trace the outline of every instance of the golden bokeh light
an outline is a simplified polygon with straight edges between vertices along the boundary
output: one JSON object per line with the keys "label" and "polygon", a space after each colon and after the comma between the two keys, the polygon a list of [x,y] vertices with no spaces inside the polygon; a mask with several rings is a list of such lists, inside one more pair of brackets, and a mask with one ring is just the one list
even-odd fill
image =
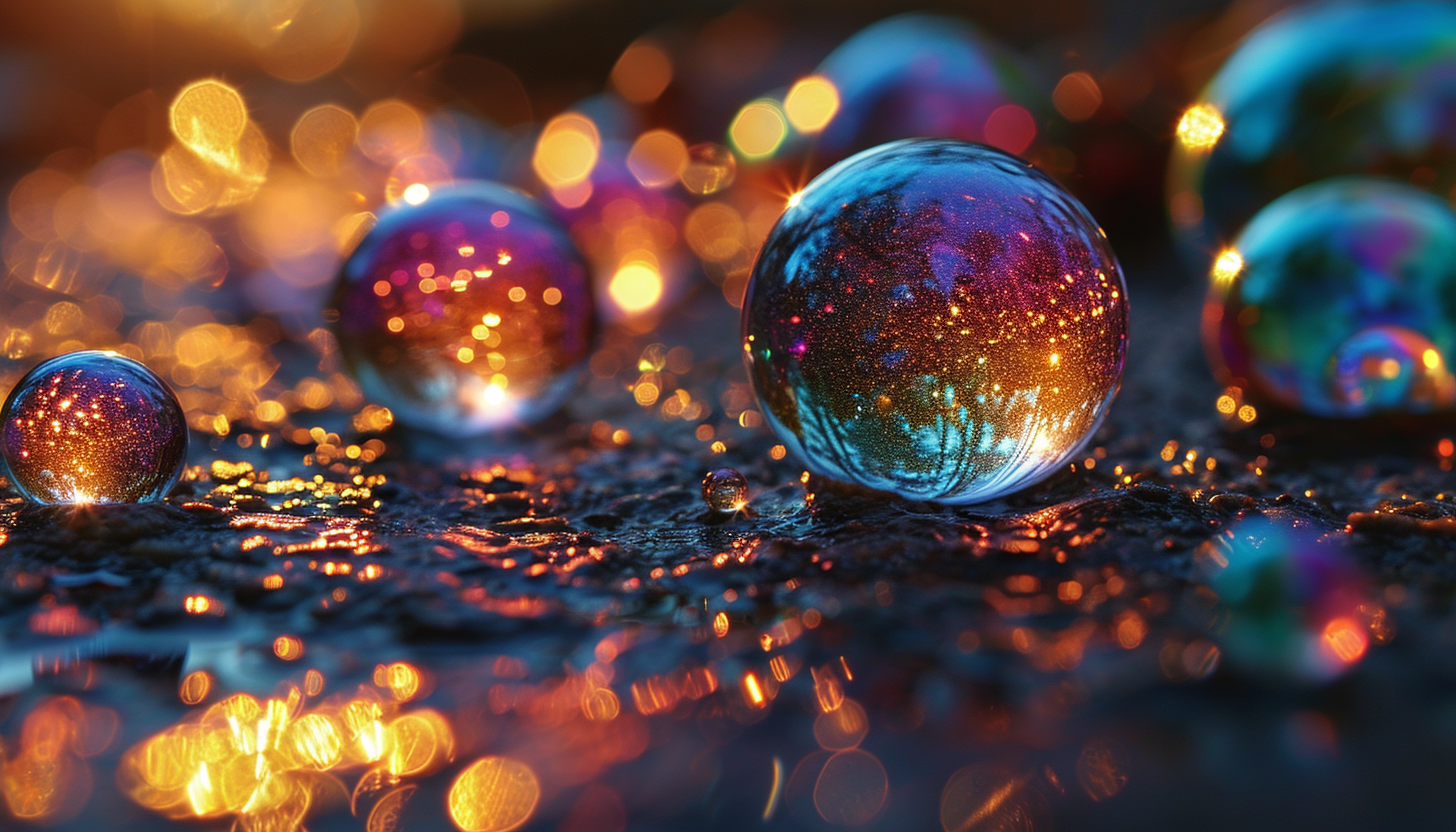
{"label": "golden bokeh light", "polygon": [[1199,104],[1188,108],[1182,115],[1175,130],[1181,145],[1190,151],[1207,151],[1217,144],[1225,129],[1225,122],[1220,111],[1211,104]]}
{"label": "golden bokeh light", "polygon": [[242,97],[235,89],[220,81],[209,79],[195,82],[183,88],[172,102],[169,113],[171,131],[181,144],[212,164],[226,168],[232,167],[233,155],[250,123]]}
{"label": "golden bokeh light", "polygon": [[1358,661],[1366,652],[1369,642],[1367,630],[1351,617],[1338,617],[1328,622],[1322,634],[1322,643],[1327,652],[1344,664],[1352,664]]}
{"label": "golden bokeh light", "polygon": [[584,115],[568,112],[554,118],[546,125],[537,141],[532,159],[533,169],[544,184],[554,189],[572,186],[587,180],[597,163],[601,140],[595,123]]}
{"label": "golden bokeh light", "polygon": [[263,70],[283,80],[298,82],[313,80],[337,68],[350,53],[360,29],[361,17],[354,0],[290,0],[284,3],[248,3],[243,6],[256,11],[272,10],[281,19],[267,21],[258,51],[258,60]]}
{"label": "golden bokeh light", "polygon": [[425,128],[423,118],[415,108],[404,102],[394,99],[388,99],[372,104],[359,119],[357,143],[360,149],[370,160],[383,165],[392,165],[404,158],[421,151],[425,144]]}
{"label": "golden bokeh light", "polygon": [[673,67],[671,59],[663,48],[651,40],[641,39],[630,45],[619,58],[612,70],[610,77],[613,87],[627,100],[637,104],[646,104],[656,100],[666,89],[673,77]]}
{"label": "golden bokeh light", "polygon": [[836,709],[821,714],[814,720],[814,735],[821,748],[833,751],[844,750],[857,747],[867,734],[868,728],[868,719],[863,707],[851,699],[844,699]]}
{"label": "golden bokeh light", "polygon": [[398,784],[400,778],[432,773],[453,759],[454,735],[448,722],[433,710],[397,715],[398,704],[379,701],[366,685],[355,700],[330,700],[305,709],[303,696],[316,694],[323,688],[321,675],[308,693],[289,686],[284,696],[260,701],[246,694],[233,695],[132,747],[123,755],[117,778],[124,792],[136,803],[171,818],[232,818],[240,829],[299,830],[319,793],[317,773],[337,772],[382,762],[375,772]]}
{"label": "golden bokeh light", "polygon": [[711,201],[698,206],[689,214],[684,224],[683,233],[690,247],[698,256],[706,261],[717,263],[727,262],[744,250],[747,242],[747,228],[742,216],[736,209],[727,203]]}
{"label": "golden bokeh light", "polygon": [[788,123],[778,104],[770,100],[761,99],[743,106],[729,126],[729,137],[740,153],[751,159],[767,157],[777,150],[787,136]]}
{"label": "golden bokeh light", "polygon": [[639,313],[652,308],[663,296],[663,279],[656,266],[651,263],[640,261],[631,261],[622,265],[612,277],[608,287],[609,296],[617,306],[627,313]]}
{"label": "golden bokeh light", "polygon": [[294,661],[304,656],[304,646],[302,640],[292,636],[280,636],[274,640],[273,651],[278,658],[287,661]]}
{"label": "golden bokeh light", "polygon": [[339,175],[358,138],[359,125],[352,113],[335,104],[323,104],[310,109],[299,118],[290,134],[291,153],[303,169],[314,176],[326,178]]}
{"label": "golden bokeh light", "polygon": [[540,785],[533,770],[523,762],[505,757],[486,757],[474,762],[459,775],[450,787],[447,800],[450,817],[462,832],[508,832],[523,825],[532,815],[540,796]]}
{"label": "golden bokeh light", "polygon": [[784,100],[783,111],[789,122],[799,133],[812,134],[822,131],[832,120],[837,113],[840,103],[839,91],[830,80],[821,76],[810,76],[795,83],[790,89]]}
{"label": "golden bokeh light", "polygon": [[212,678],[208,671],[192,671],[184,678],[179,686],[179,697],[184,704],[195,705],[205,700],[212,687]]}
{"label": "golden bokeh light", "polygon": [[1216,284],[1223,285],[1232,281],[1243,269],[1244,261],[1241,255],[1237,250],[1230,248],[1221,252],[1215,260],[1212,271],[1212,276]]}
{"label": "golden bokeh light", "polygon": [[645,132],[632,144],[627,157],[627,166],[637,180],[646,187],[662,188],[676,183],[689,164],[688,146],[678,135],[670,131],[658,129]]}
{"label": "golden bokeh light", "polygon": [[1054,107],[1064,117],[1073,122],[1085,121],[1091,118],[1101,106],[1103,98],[1101,90],[1095,79],[1086,72],[1076,71],[1063,76],[1053,91],[1052,98]]}

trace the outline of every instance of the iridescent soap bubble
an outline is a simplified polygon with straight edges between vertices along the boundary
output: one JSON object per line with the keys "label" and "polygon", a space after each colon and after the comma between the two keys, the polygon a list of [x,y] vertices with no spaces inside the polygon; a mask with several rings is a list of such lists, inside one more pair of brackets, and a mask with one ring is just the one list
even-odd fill
{"label": "iridescent soap bubble", "polygon": [[1257,211],[1275,198],[1305,184],[1339,175],[1368,174],[1394,177],[1444,195],[1452,192],[1456,177],[1456,4],[1427,0],[1386,3],[1315,3],[1281,14],[1253,32],[1232,55],[1179,123],[1169,176],[1170,212],[1184,239],[1201,252],[1212,252],[1228,242]]}
{"label": "iridescent soap bubble", "polygon": [[720,468],[707,473],[702,482],[701,491],[704,502],[713,510],[721,513],[732,514],[744,508],[748,501],[748,486],[746,478],[739,472],[730,468]]}
{"label": "iridescent soap bubble", "polygon": [[1456,382],[1449,369],[1456,350],[1456,215],[1442,199],[1401,183],[1350,176],[1309,185],[1277,199],[1257,215],[1215,265],[1204,318],[1204,338],[1218,379],[1283,405],[1330,417],[1359,417],[1385,411],[1428,412],[1456,405]]}
{"label": "iridescent soap bubble", "polygon": [[1011,155],[984,146],[949,140],[921,139],[891,143],[847,159],[816,178],[774,226],[755,264],[743,309],[743,337],[749,372],[769,424],[813,472],[908,497],[962,503],[987,500],[1027,486],[1063,466],[1098,426],[1119,386],[1124,360],[1128,308],[1122,274],[1110,247],[1086,209],[1052,180]]}
{"label": "iridescent soap bubble", "polygon": [[26,499],[45,504],[137,503],[162,500],[180,477],[186,460],[188,433],[184,412],[173,392],[157,374],[138,362],[109,351],[79,351],[41,362],[17,382],[0,411],[0,449],[11,483]]}
{"label": "iridescent soap bubble", "polygon": [[827,163],[887,141],[916,137],[939,137],[984,142],[1014,153],[1024,152],[1037,133],[1030,105],[1030,85],[1006,52],[961,18],[926,14],[904,14],[873,23],[844,42],[825,59],[815,72],[832,83],[840,96],[838,110],[816,141],[815,155]]}
{"label": "iridescent soap bubble", "polygon": [[586,266],[564,229],[527,195],[494,183],[476,182],[436,189],[417,205],[400,205],[386,212],[343,265],[334,298],[335,327],[343,356],[367,396],[392,410],[402,423],[455,437],[477,434],[497,426],[534,422],[556,410],[570,394],[577,380],[577,368],[588,355],[594,331],[593,305]]}
{"label": "iridescent soap bubble", "polygon": [[1261,515],[1240,520],[1232,529],[1203,545],[1194,556],[1201,572],[1219,598],[1222,610],[1217,641],[1233,666],[1273,678],[1318,681],[1336,675],[1361,659],[1369,644],[1368,625],[1361,613],[1375,610],[1367,601],[1368,582],[1350,555],[1344,551],[1338,535],[1323,535],[1301,520]]}

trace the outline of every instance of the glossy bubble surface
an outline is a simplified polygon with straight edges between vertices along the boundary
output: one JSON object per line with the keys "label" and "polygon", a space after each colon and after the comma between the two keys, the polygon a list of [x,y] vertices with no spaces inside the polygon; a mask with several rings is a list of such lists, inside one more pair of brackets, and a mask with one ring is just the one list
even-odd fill
{"label": "glossy bubble surface", "polygon": [[181,476],[187,455],[188,433],[184,412],[175,395],[160,377],[144,365],[109,351],[78,351],[42,362],[19,380],[10,393],[0,414],[0,447],[12,486],[28,499],[43,504],[140,503],[162,500]]}
{"label": "glossy bubble surface", "polygon": [[1350,177],[1312,184],[1282,197],[1257,214],[1220,262],[1230,265],[1215,269],[1205,313],[1204,338],[1220,381],[1247,388],[1269,400],[1323,416],[1356,417],[1384,411],[1426,412],[1456,405],[1456,382],[1449,370],[1456,346],[1456,216],[1441,199],[1409,186],[1377,179]]}
{"label": "glossy bubble surface", "polygon": [[1014,153],[1022,153],[1036,136],[1035,120],[1025,105],[1027,83],[1006,54],[969,24],[958,17],[908,13],[872,24],[848,39],[823,61],[816,73],[832,82],[839,95],[839,109],[817,139],[816,156],[831,162],[887,141],[917,137],[939,137],[984,142]]}
{"label": "glossy bubble surface", "polygon": [[739,471],[729,468],[721,468],[708,472],[702,482],[701,491],[704,501],[712,510],[727,514],[735,513],[745,507],[748,501],[748,486],[746,478]]}
{"label": "glossy bubble surface", "polygon": [[1063,465],[1097,426],[1120,385],[1128,315],[1123,277],[1110,247],[1085,209],[1054,182],[1018,159],[984,146],[948,140],[907,140],[882,146],[846,160],[817,178],[773,228],[755,266],[744,307],[743,336],[750,376],[770,425],[812,471],[907,497],[958,503],[986,500],[1028,486]]}
{"label": "glossy bubble surface", "polygon": [[1424,0],[1391,3],[1315,4],[1279,15],[1250,35],[1219,71],[1179,125],[1169,178],[1170,209],[1175,225],[1198,251],[1211,252],[1231,240],[1251,217],[1273,199],[1296,188],[1332,176],[1362,174],[1390,176],[1447,196],[1456,182],[1456,4]]}
{"label": "glossy bubble surface", "polygon": [[593,307],[586,266],[564,229],[528,196],[500,185],[478,182],[436,190],[419,205],[402,205],[384,214],[344,264],[335,295],[336,329],[342,354],[368,397],[392,410],[402,423],[447,435],[467,436],[499,426],[537,421],[557,409],[571,393],[577,379],[576,367],[588,356],[594,330]]}

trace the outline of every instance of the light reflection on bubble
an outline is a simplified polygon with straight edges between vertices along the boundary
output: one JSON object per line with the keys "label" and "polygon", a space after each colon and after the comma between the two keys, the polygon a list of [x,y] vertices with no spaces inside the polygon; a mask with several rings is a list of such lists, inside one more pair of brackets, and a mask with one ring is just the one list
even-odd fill
{"label": "light reflection on bubble", "polygon": [[[1369,626],[1360,616],[1375,607],[1368,596],[1367,580],[1355,560],[1341,548],[1340,538],[1324,537],[1301,522],[1277,516],[1255,516],[1243,520],[1199,548],[1194,557],[1227,615],[1215,637],[1231,665],[1238,671],[1280,681],[1320,683],[1347,671],[1363,657],[1371,639]],[[1369,616],[1371,623],[1382,616]]]}

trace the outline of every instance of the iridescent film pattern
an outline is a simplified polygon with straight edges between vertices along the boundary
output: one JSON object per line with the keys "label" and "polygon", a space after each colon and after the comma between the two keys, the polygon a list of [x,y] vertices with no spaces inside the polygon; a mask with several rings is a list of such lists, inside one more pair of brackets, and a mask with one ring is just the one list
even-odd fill
{"label": "iridescent film pattern", "polygon": [[1019,159],[985,146],[949,140],[906,140],[866,151],[833,167],[808,186],[775,226],[756,264],[744,306],[742,338],[749,372],[769,425],[813,472],[911,498],[968,504],[1026,488],[1064,464],[1098,426],[1120,384],[1128,326],[1126,291],[1118,263],[1096,223],[1073,196]]}
{"label": "iridescent film pattern", "polygon": [[1401,183],[1367,177],[1344,177],[1304,186],[1263,208],[1215,264],[1204,316],[1204,339],[1218,379],[1290,408],[1330,417],[1359,417],[1387,411],[1426,412],[1450,408],[1456,401],[1456,382],[1449,369],[1456,345],[1456,214],[1438,197]]}
{"label": "iridescent film pattern", "polygon": [[0,449],[12,486],[30,501],[46,504],[139,503],[162,500],[181,476],[188,449],[188,431],[183,409],[168,385],[145,365],[112,352],[87,350],[67,354],[39,364],[16,383],[0,412]]}
{"label": "iridescent film pattern", "polygon": [[402,204],[385,214],[343,265],[334,300],[337,334],[342,354],[368,397],[392,410],[402,423],[446,435],[467,437],[496,427],[536,422],[559,408],[574,389],[578,367],[589,354],[596,325],[587,267],[563,228],[527,195],[493,183],[478,182],[427,191],[416,205]]}

